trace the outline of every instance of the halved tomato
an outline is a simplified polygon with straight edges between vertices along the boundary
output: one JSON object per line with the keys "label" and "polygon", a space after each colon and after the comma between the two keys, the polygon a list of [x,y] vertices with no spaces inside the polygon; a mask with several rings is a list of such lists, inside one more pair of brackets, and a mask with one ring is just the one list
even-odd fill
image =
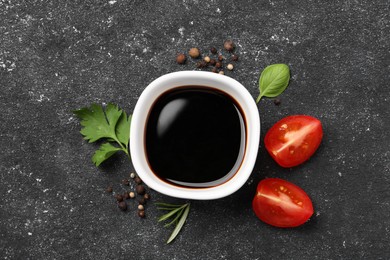
{"label": "halved tomato", "polygon": [[274,160],[282,167],[291,167],[299,165],[309,159],[314,153],[320,145],[323,135],[322,123],[317,119],[313,117],[305,115],[292,115],[284,118],[272,126],[265,136],[265,147]]}
{"label": "halved tomato", "polygon": [[259,219],[268,224],[273,226],[286,228],[289,227],[295,227],[303,224],[313,215],[313,206],[310,198],[303,190],[294,184],[284,180],[276,178],[269,178],[261,181],[257,187],[257,191],[252,203],[253,210]]}

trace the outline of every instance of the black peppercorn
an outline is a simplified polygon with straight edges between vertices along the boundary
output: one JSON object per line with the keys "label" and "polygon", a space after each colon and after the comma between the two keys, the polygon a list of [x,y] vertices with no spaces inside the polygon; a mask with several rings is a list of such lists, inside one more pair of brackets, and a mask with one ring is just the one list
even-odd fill
{"label": "black peppercorn", "polygon": [[275,100],[273,101],[275,105],[279,106],[281,104],[281,100],[279,98],[275,98],[277,99],[273,99]]}
{"label": "black peppercorn", "polygon": [[151,199],[150,198],[150,195],[146,193],[144,195],[144,199],[147,200]]}
{"label": "black peppercorn", "polygon": [[213,48],[210,48],[210,52],[213,54],[216,54],[217,53],[217,49],[215,47],[211,47]]}
{"label": "black peppercorn", "polygon": [[118,194],[116,195],[115,196],[116,200],[119,202],[123,201],[123,196],[119,194]]}
{"label": "black peppercorn", "polygon": [[122,182],[123,185],[129,186],[129,180],[127,179],[123,179]]}
{"label": "black peppercorn", "polygon": [[108,188],[107,186],[106,192],[108,193],[112,193],[113,191],[113,189],[110,185]]}
{"label": "black peppercorn", "polygon": [[222,63],[221,62],[217,62],[215,65],[216,68],[221,68],[222,67]]}
{"label": "black peppercorn", "polygon": [[214,67],[212,70],[213,73],[218,73],[218,69]]}
{"label": "black peppercorn", "polygon": [[122,201],[118,203],[118,207],[123,211],[127,210],[127,206],[126,202]]}
{"label": "black peppercorn", "polygon": [[146,200],[144,198],[140,198],[139,200],[138,198],[138,203],[141,205],[145,205],[146,204]]}
{"label": "black peppercorn", "polygon": [[140,179],[138,176],[134,178],[135,183],[140,184],[142,183],[141,177]]}
{"label": "black peppercorn", "polygon": [[128,192],[126,192],[122,195],[123,199],[129,199],[130,197]]}
{"label": "black peppercorn", "polygon": [[210,61],[210,65],[214,66],[216,64],[216,60],[215,59],[211,59]]}
{"label": "black peppercorn", "polygon": [[145,211],[144,210],[140,210],[138,211],[138,215],[140,218],[144,218],[145,216]]}
{"label": "black peppercorn", "polygon": [[238,61],[239,57],[238,55],[234,54],[232,56],[232,60],[234,61]]}
{"label": "black peppercorn", "polygon": [[219,55],[218,58],[219,61],[223,61],[223,56],[221,55]]}
{"label": "black peppercorn", "polygon": [[142,185],[137,185],[136,190],[137,194],[142,195],[144,195],[146,190],[145,191],[145,187]]}

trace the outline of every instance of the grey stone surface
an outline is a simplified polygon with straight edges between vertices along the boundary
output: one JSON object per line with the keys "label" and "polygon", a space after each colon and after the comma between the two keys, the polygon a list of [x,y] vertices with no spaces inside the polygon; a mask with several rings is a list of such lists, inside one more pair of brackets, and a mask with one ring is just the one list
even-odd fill
{"label": "grey stone surface", "polygon": [[[350,0],[346,1],[163,1],[139,0],[73,1],[1,0],[0,5],[0,234],[0,258],[5,259],[388,259],[390,255],[390,152],[389,147],[390,118],[389,108],[390,42],[389,1]],[[262,69],[271,63],[288,63],[292,72],[291,84],[281,96],[282,104],[276,107],[270,99],[263,99],[258,106],[262,121],[262,138],[273,123],[287,115],[304,114],[315,116],[323,122],[324,134],[322,145],[309,162],[292,169],[282,169],[270,158],[261,143],[257,164],[248,182],[232,196],[214,201],[193,201],[190,215],[184,229],[172,245],[164,244],[170,232],[155,220],[160,214],[151,202],[147,207],[147,219],[137,218],[134,204],[129,203],[132,210],[125,213],[118,210],[112,197],[103,191],[111,183],[116,191],[125,190],[119,183],[133,168],[123,155],[114,158],[98,169],[89,160],[97,146],[84,142],[79,132],[80,126],[71,111],[91,104],[113,102],[131,112],[143,89],[158,76],[174,71],[195,69],[192,61],[181,67],[174,63],[175,53],[195,46],[205,51],[211,46],[221,47],[226,37],[235,40],[240,58],[234,71],[227,74],[241,82],[255,98],[258,94],[257,80]],[[251,210],[251,202],[258,182],[265,177],[279,177],[296,183],[310,195],[315,207],[315,216],[304,226],[294,229],[277,229],[260,222]],[[152,191],[153,201],[176,201]]]}

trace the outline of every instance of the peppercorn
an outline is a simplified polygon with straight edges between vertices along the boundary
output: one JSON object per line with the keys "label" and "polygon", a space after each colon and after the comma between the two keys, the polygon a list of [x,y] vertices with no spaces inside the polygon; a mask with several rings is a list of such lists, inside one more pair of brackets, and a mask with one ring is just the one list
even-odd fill
{"label": "peppercorn", "polygon": [[215,59],[211,59],[210,61],[210,65],[214,66],[216,64],[216,60]]}
{"label": "peppercorn", "polygon": [[200,61],[196,63],[196,67],[198,68],[202,68],[202,66],[203,66],[201,61]]}
{"label": "peppercorn", "polygon": [[146,204],[146,200],[144,198],[140,198],[139,200],[138,198],[138,203],[141,205],[145,205]]}
{"label": "peppercorn", "polygon": [[118,202],[124,201],[123,200],[123,196],[119,194],[116,194],[115,197]]}
{"label": "peppercorn", "polygon": [[211,60],[209,56],[205,56],[207,57],[204,57],[204,61],[207,63],[209,63]]}
{"label": "peppercorn", "polygon": [[234,61],[238,61],[239,57],[238,55],[234,54],[232,56],[232,60]]}
{"label": "peppercorn", "polygon": [[129,186],[129,180],[127,179],[123,179],[122,182],[123,185]]}
{"label": "peppercorn", "polygon": [[273,99],[275,100],[273,101],[276,106],[279,106],[281,104],[281,100],[279,98],[275,98],[277,99]]}
{"label": "peppercorn", "polygon": [[134,192],[130,192],[129,195],[130,198],[135,198],[135,193]]}
{"label": "peppercorn", "polygon": [[137,184],[136,189],[137,194],[142,195],[144,195],[146,190],[145,191],[145,187],[142,185],[138,185]]}
{"label": "peppercorn", "polygon": [[232,52],[234,50],[235,46],[232,40],[226,40],[224,43],[224,49],[227,51]]}
{"label": "peppercorn", "polygon": [[134,179],[136,175],[134,175],[136,174],[132,172],[130,175],[130,178]]}
{"label": "peppercorn", "polygon": [[118,207],[123,211],[126,211],[127,210],[127,206],[126,202],[122,201],[118,203]]}
{"label": "peppercorn", "polygon": [[215,47],[211,47],[210,50],[210,51],[212,54],[216,54],[217,53],[217,49]]}
{"label": "peppercorn", "polygon": [[219,71],[219,74],[224,75],[224,71]]}
{"label": "peppercorn", "polygon": [[233,64],[228,64],[227,67],[228,70],[233,70],[234,67]]}
{"label": "peppercorn", "polygon": [[198,48],[192,48],[188,51],[190,52],[188,53],[191,58],[198,58],[200,56],[200,52]]}
{"label": "peppercorn", "polygon": [[137,210],[144,210],[144,206],[141,204],[140,205],[139,204],[137,208],[139,209]]}
{"label": "peppercorn", "polygon": [[223,61],[224,57],[221,55],[219,55],[218,58],[219,61]]}
{"label": "peppercorn", "polygon": [[186,58],[185,54],[181,53],[179,53],[176,58],[176,62],[179,64],[184,64],[186,62]]}
{"label": "peppercorn", "polygon": [[222,63],[220,62],[216,62],[215,67],[217,68],[221,68],[222,67]]}
{"label": "peppercorn", "polygon": [[113,191],[113,190],[112,186],[108,186],[110,187],[107,187],[106,192],[108,193],[112,193]]}
{"label": "peppercorn", "polygon": [[130,196],[128,192],[125,192],[122,196],[124,200],[125,198],[125,200],[130,198]]}
{"label": "peppercorn", "polygon": [[143,183],[142,182],[141,178],[137,176],[137,177],[134,178],[135,183],[139,184]]}
{"label": "peppercorn", "polygon": [[144,195],[144,199],[147,200],[151,199],[150,198],[150,195],[146,193]]}
{"label": "peppercorn", "polygon": [[140,218],[144,218],[145,216],[145,211],[144,210],[140,210],[138,211],[138,215]]}
{"label": "peppercorn", "polygon": [[218,73],[218,69],[214,67],[212,70],[213,73]]}

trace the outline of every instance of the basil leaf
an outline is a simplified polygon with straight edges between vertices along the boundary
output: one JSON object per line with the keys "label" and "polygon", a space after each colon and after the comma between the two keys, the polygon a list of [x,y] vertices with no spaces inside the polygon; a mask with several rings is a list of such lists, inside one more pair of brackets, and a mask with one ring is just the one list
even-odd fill
{"label": "basil leaf", "polygon": [[281,94],[285,90],[289,83],[290,77],[290,71],[288,65],[284,64],[273,64],[265,68],[261,74],[259,82],[259,86],[260,94],[256,100],[257,104],[263,96],[268,97],[275,97]]}

